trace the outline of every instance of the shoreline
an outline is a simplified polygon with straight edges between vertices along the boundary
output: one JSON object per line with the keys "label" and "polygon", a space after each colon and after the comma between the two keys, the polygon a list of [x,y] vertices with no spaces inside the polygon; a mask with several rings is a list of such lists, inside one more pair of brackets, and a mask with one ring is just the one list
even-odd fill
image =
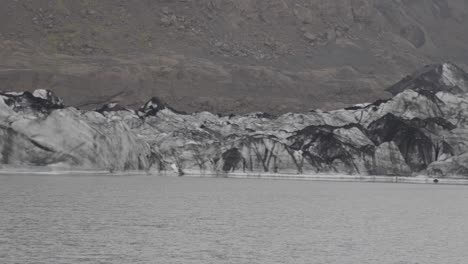
{"label": "shoreline", "polygon": [[181,177],[195,177],[218,178],[245,179],[279,180],[288,180],[311,181],[345,182],[358,182],[381,183],[396,183],[419,184],[431,184],[454,185],[468,185],[468,178],[434,178],[426,176],[416,176],[412,177],[408,176],[397,176],[351,175],[325,174],[278,174],[256,173],[218,173],[220,174],[212,173],[203,174],[197,173],[187,173]]}
{"label": "shoreline", "polygon": [[399,176],[367,175],[322,174],[285,174],[277,173],[278,174],[267,173],[202,173],[194,171],[186,171],[184,175],[180,176],[173,172],[135,171],[111,172],[104,170],[66,170],[50,168],[25,168],[21,169],[15,168],[1,168],[0,175],[54,175],[77,176],[155,176],[178,177],[218,178],[243,179],[278,180],[318,181],[341,182],[358,182],[381,183],[397,183],[420,184],[464,185],[468,185],[468,178],[439,178],[424,176]]}

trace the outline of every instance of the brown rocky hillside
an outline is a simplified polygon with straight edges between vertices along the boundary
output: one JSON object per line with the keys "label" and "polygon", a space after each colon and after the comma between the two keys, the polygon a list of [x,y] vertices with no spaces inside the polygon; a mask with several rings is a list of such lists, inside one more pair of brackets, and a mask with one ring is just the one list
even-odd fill
{"label": "brown rocky hillside", "polygon": [[220,112],[266,111],[276,113],[321,108],[330,109],[389,96],[383,89],[424,64],[451,60],[466,69],[468,60],[468,1],[462,0],[123,0],[0,0],[0,86],[2,90],[29,90],[44,88],[53,90],[68,103],[88,109],[112,100],[131,106],[139,106],[151,96],[157,95],[179,110],[190,111],[206,110]]}

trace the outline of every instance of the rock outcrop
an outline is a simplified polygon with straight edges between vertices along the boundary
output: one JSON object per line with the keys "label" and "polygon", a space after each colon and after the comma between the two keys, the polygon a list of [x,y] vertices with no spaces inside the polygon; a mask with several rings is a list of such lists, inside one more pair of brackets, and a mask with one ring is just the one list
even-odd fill
{"label": "rock outcrop", "polygon": [[52,166],[66,168],[81,168],[117,170],[145,170],[157,172],[168,171],[183,175],[189,173],[203,174],[250,173],[312,174],[329,173],[364,175],[430,175],[438,177],[468,177],[468,75],[452,63],[428,66],[389,88],[393,94],[393,98],[332,111],[319,110],[302,113],[290,113],[278,116],[261,113],[223,116],[206,112],[188,113],[178,112],[158,98],[154,97],[136,111],[113,103],[107,104],[95,111],[87,111],[64,106],[61,100],[49,91],[39,89],[33,93],[0,93],[0,162],[9,166]]}

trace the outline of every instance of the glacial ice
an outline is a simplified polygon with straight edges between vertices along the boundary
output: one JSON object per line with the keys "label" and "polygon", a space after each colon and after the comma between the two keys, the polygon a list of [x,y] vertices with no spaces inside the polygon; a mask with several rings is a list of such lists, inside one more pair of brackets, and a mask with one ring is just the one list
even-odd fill
{"label": "glacial ice", "polygon": [[152,98],[138,110],[129,109],[116,103],[110,103],[92,112],[64,106],[62,100],[50,91],[41,89],[30,93],[0,93],[0,162],[5,167],[25,167],[34,166],[70,169],[92,169],[114,171],[138,170],[153,172],[174,172],[181,175],[189,173],[212,174],[238,173],[301,174],[331,173],[353,175],[433,175],[437,177],[468,177],[468,115],[467,74],[455,65],[446,64],[429,66],[389,88],[394,94],[393,98],[327,112],[318,110],[302,113],[288,113],[276,117],[264,113],[224,116],[203,112],[189,114],[178,112],[156,97]]}

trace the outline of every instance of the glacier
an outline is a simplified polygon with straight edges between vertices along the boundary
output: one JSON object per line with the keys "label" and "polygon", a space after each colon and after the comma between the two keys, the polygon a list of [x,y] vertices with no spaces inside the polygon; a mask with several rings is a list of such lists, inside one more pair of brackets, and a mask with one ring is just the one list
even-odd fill
{"label": "glacier", "polygon": [[111,172],[124,171],[144,171],[158,173],[226,175],[230,173],[294,175],[303,175],[330,173],[353,175],[413,176],[424,175],[440,178],[453,178],[468,177],[468,74],[454,64],[444,63],[425,67],[388,88],[392,98],[332,111],[317,110],[300,113],[288,113],[278,116],[260,112],[241,115],[221,115],[208,112],[187,113],[179,112],[155,96],[137,110],[130,109],[117,103],[111,103],[94,110],[81,110],[74,107],[67,107],[52,91],[41,89],[30,92],[0,92],[0,164],[5,168],[46,167],[67,170],[86,169],[107,170]]}

